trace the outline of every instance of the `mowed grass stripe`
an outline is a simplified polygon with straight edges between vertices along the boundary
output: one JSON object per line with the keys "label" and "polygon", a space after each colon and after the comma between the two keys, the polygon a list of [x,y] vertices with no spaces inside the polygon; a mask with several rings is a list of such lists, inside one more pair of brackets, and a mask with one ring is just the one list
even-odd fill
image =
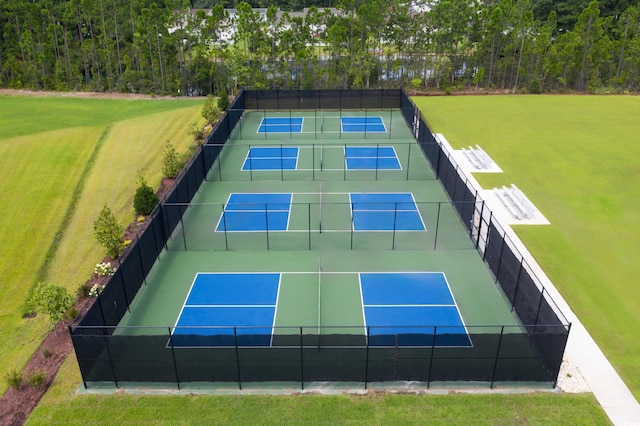
{"label": "mowed grass stripe", "polygon": [[[100,134],[101,128],[75,128],[41,133],[33,137],[25,136],[0,140],[0,170],[4,171],[0,184],[0,217],[2,221],[0,236],[3,246],[3,255],[0,262],[0,325],[4,336],[0,345],[0,371],[6,372],[23,364],[33,351],[47,327],[46,319],[42,317],[28,320],[22,319],[23,308],[28,292],[33,284],[39,267],[44,261],[48,249],[66,210],[74,188],[83,171],[95,143],[95,136]],[[0,392],[7,388],[4,379],[0,385]]]}
{"label": "mowed grass stripe", "polygon": [[87,99],[67,97],[46,97],[12,96],[0,95],[0,139],[58,129],[77,127],[87,127],[102,126],[119,121],[141,116],[197,106],[202,104],[202,100],[185,98],[136,100],[124,99]]}
{"label": "mowed grass stripe", "polygon": [[550,226],[515,227],[516,231],[607,355],[636,397],[640,398],[640,314],[640,298],[638,250],[640,243],[640,149],[637,138],[640,133],[640,96],[486,96],[482,97],[423,97],[414,99],[435,131],[442,133],[457,148],[478,144],[487,151],[506,173],[495,175],[475,175],[485,188],[516,183],[551,222]]}
{"label": "mowed grass stripe", "polygon": [[97,245],[92,235],[92,226],[102,206],[107,203],[122,225],[126,226],[134,217],[132,202],[139,174],[142,170],[149,185],[155,188],[160,185],[163,153],[167,141],[171,141],[178,152],[185,152],[192,138],[188,133],[188,124],[198,120],[201,105],[122,121],[113,125],[96,160],[94,170],[88,178],[81,198],[49,271],[49,280],[58,282],[72,291],[91,274],[96,262],[104,256],[104,249]]}
{"label": "mowed grass stripe", "polygon": [[[108,125],[89,127],[77,127],[78,122],[105,122],[109,119],[127,117],[132,124],[113,123],[112,129],[119,142],[110,142],[110,137],[104,140],[105,147],[97,157],[77,206],[87,202],[84,196],[98,190],[117,200],[123,200],[117,214],[123,224],[133,219],[131,203],[136,186],[137,172],[148,164],[147,182],[156,187],[160,180],[162,155],[166,141],[170,140],[179,151],[185,151],[192,138],[188,134],[188,123],[203,122],[200,113],[202,101],[155,100],[151,101],[128,101],[17,97],[0,96],[0,167],[5,173],[0,184],[0,215],[2,222],[0,229],[4,252],[0,265],[0,325],[4,338],[0,344],[0,371],[19,370],[36,348],[48,327],[46,318],[22,319],[22,311],[30,289],[37,281],[38,271],[42,266],[57,234],[63,232],[57,255],[51,264],[47,280],[65,287],[72,292],[89,277],[95,264],[104,256],[104,251],[96,246],[92,233],[92,224],[102,205],[85,206],[91,217],[79,218],[77,212],[68,218],[70,227],[81,224],[72,236],[62,228],[65,215],[70,214],[79,180],[88,167],[87,162]],[[42,132],[46,125],[36,119],[35,113],[56,117],[58,130]],[[14,111],[30,111],[29,118],[16,121]],[[1,139],[7,135],[6,125],[22,136]],[[74,108],[57,110],[60,101],[68,101]],[[100,182],[108,181],[108,185],[97,188],[93,185],[96,173]],[[61,249],[75,256],[64,258],[59,254]],[[0,383],[0,393],[6,389],[7,384],[3,379]],[[67,274],[59,274],[60,264]],[[89,245],[93,249],[82,252]],[[16,98],[22,109],[16,107]],[[128,132],[136,137],[127,137]],[[135,117],[141,117],[136,124]],[[22,123],[22,129],[15,123]]]}

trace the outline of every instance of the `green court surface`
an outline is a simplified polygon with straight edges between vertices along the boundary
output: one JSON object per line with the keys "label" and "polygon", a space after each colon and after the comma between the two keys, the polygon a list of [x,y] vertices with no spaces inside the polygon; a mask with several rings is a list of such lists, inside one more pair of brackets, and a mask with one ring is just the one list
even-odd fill
{"label": "green court surface", "polygon": [[[521,332],[518,319],[490,274],[477,250],[398,111],[246,112],[189,206],[166,204],[166,214],[186,209],[185,214],[120,324],[116,334],[165,334],[178,320],[197,273],[208,272],[281,272],[273,334],[365,334],[366,326],[358,272],[443,272],[468,334],[500,331],[500,326],[507,326],[506,332]],[[410,207],[396,202],[365,207],[366,212],[384,218],[382,229],[367,228],[370,224],[358,225],[357,204],[351,201],[350,194],[409,194],[413,201]],[[236,207],[241,218],[246,212],[248,228],[234,228],[225,221],[233,219],[230,200],[239,194],[290,194],[290,203]],[[377,169],[377,160],[366,160],[373,170],[352,170],[345,160],[348,147],[368,147],[364,154],[394,151],[401,167],[397,169]],[[341,129],[344,116],[380,117],[385,132],[345,132]],[[266,159],[267,170],[246,170],[246,164],[250,149],[256,147],[276,147],[271,151],[253,151],[265,156],[276,156],[276,162]],[[285,163],[278,153],[284,147],[298,147],[287,156],[297,155],[296,168],[287,170],[277,165]],[[425,227],[402,229],[403,221],[407,214]],[[282,118],[270,122],[280,131],[263,133],[265,118]],[[303,117],[302,126],[294,118]],[[250,228],[260,222],[258,231]]]}

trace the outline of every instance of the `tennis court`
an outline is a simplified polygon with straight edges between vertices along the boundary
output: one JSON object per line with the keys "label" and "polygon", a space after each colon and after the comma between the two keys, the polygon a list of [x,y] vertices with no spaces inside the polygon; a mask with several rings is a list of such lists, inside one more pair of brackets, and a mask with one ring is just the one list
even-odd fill
{"label": "tennis court", "polygon": [[[568,331],[539,291],[526,266],[507,249],[497,228],[482,222],[490,216],[444,159],[436,157],[437,170],[429,165],[428,156],[440,155],[428,141],[428,127],[411,111],[389,107],[367,108],[365,103],[391,104],[384,92],[315,92],[289,99],[267,98],[268,109],[230,109],[155,215],[152,224],[136,244],[84,321],[102,325],[73,328],[74,346],[85,382],[148,382],[229,384],[240,387],[276,381],[286,387],[329,381],[363,383],[405,380],[446,385],[452,381],[482,382],[492,386],[495,381],[554,382]],[[336,100],[361,107],[352,109],[293,108],[307,102],[330,105]],[[252,91],[240,101],[262,103]],[[397,103],[406,95],[397,91]]]}
{"label": "tennis court", "polygon": [[[408,152],[415,141],[397,111],[336,112],[332,111],[246,111],[190,205],[165,205],[169,215],[185,209],[182,222],[167,243],[168,252],[148,279],[160,294],[169,286],[171,296],[161,302],[153,295],[148,302],[140,292],[135,309],[122,320],[127,325],[171,324],[171,343],[176,348],[244,346],[275,347],[290,346],[290,336],[301,332],[326,336],[347,335],[353,341],[377,347],[446,347],[463,349],[474,347],[466,324],[507,324],[515,326],[519,323],[493,283],[457,215],[418,148]],[[175,259],[180,258],[178,269],[165,270],[162,265]],[[374,140],[384,134],[385,141]]]}

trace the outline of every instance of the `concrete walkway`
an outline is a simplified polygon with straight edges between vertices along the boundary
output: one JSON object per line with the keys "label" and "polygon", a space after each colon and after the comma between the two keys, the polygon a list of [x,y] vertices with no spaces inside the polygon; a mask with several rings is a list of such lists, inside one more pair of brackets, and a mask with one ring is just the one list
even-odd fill
{"label": "concrete walkway", "polygon": [[[577,367],[613,424],[618,425],[640,425],[640,405],[578,318],[510,226],[505,224],[501,223],[508,236],[526,260],[560,310],[572,325],[564,357],[569,360]],[[482,188],[472,174],[474,170],[460,162],[459,167],[474,188],[481,192]],[[450,154],[450,158],[454,158],[453,149],[443,135],[437,134],[437,138],[442,144],[443,149]],[[500,204],[486,199],[487,206],[493,211],[507,210]],[[502,211],[502,215],[510,213]]]}

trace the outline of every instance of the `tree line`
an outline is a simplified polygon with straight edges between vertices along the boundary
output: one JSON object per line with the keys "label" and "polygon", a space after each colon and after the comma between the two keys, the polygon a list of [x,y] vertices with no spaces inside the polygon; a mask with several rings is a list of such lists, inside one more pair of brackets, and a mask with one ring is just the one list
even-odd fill
{"label": "tree line", "polygon": [[397,0],[335,0],[337,13],[311,6],[305,16],[281,10],[271,3],[262,14],[245,2],[237,3],[233,17],[220,1],[210,9],[193,11],[191,1],[174,0],[6,0],[0,4],[0,87],[48,90],[106,91],[179,95],[199,95],[232,91],[240,87],[326,88],[409,87],[415,90],[507,90],[537,93],[551,91],[634,92],[640,89],[640,17],[636,2],[604,0],[598,1],[501,0],[482,2],[475,0],[442,0],[422,4],[422,8]]}

